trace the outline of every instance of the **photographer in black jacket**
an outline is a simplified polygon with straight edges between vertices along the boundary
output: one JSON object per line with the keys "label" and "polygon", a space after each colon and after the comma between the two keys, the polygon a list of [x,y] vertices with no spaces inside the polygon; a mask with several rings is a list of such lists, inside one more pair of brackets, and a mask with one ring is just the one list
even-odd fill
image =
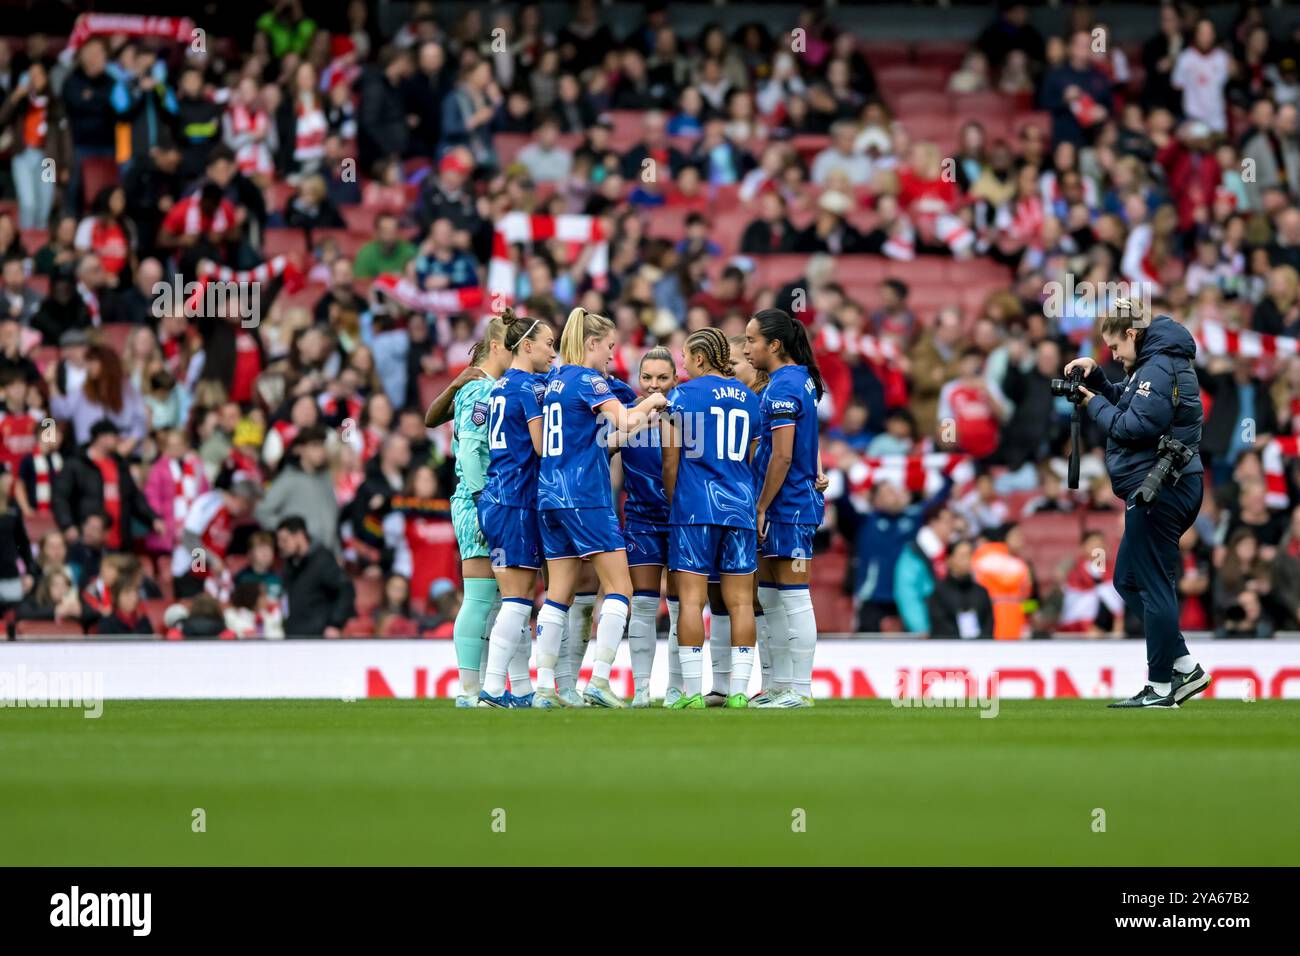
{"label": "photographer in black jacket", "polygon": [[[1209,677],[1190,655],[1179,627],[1179,605],[1176,585],[1181,569],[1179,538],[1192,525],[1203,501],[1203,466],[1198,454],[1203,414],[1194,362],[1197,345],[1188,330],[1165,315],[1148,322],[1139,304],[1119,299],[1115,312],[1101,320],[1102,339],[1128,374],[1122,383],[1109,383],[1091,358],[1079,358],[1066,365],[1066,374],[1079,367],[1086,374],[1080,390],[1089,417],[1107,437],[1106,462],[1115,494],[1126,501],[1125,530],[1114,566],[1114,583],[1131,611],[1144,620],[1147,648],[1148,684],[1134,697],[1109,705],[1113,707],[1173,707],[1209,686]],[[1163,436],[1169,436],[1192,454],[1189,461],[1158,486],[1158,492],[1149,505],[1139,493],[1151,472],[1161,466]]]}

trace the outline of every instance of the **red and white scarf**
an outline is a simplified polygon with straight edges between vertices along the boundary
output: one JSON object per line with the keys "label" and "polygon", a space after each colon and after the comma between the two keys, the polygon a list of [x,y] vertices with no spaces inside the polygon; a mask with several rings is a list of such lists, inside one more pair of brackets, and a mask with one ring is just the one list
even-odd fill
{"label": "red and white scarf", "polygon": [[180,43],[190,43],[194,36],[194,22],[187,17],[149,16],[126,14],[84,13],[77,17],[65,48],[72,55],[91,37],[107,35],[125,35],[137,37],[159,38]]}
{"label": "red and white scarf", "polygon": [[1300,436],[1280,436],[1271,440],[1264,448],[1261,455],[1261,463],[1265,478],[1266,502],[1270,509],[1287,509],[1290,504],[1286,475],[1287,461],[1300,457]]}
{"label": "red and white scarf", "polygon": [[349,397],[341,404],[338,396],[323,393],[318,400],[319,407],[326,418],[334,420],[342,413],[346,419],[359,420],[364,407],[364,401],[358,396],[354,395]]}
{"label": "red and white scarf", "polygon": [[38,454],[33,456],[33,467],[35,478],[35,504],[38,512],[49,512],[51,508],[51,501],[52,479],[62,470],[63,460],[60,453],[55,452],[49,455],[42,455]]}
{"label": "red and white scarf", "polygon": [[296,105],[296,121],[293,160],[299,164],[320,162],[324,155],[324,144],[328,130],[327,117],[317,97],[313,95],[307,100],[299,98]]}
{"label": "red and white scarf", "polygon": [[594,246],[587,264],[587,272],[595,288],[604,290],[608,285],[609,247],[599,220],[595,216],[580,215],[550,216],[511,212],[501,218],[495,230],[487,281],[492,310],[496,311],[513,304],[517,292],[518,268],[512,255],[511,247],[518,244],[538,244],[557,239],[570,245],[575,257],[584,245]]}
{"label": "red and white scarf", "polygon": [[201,466],[193,454],[188,454],[180,459],[170,459],[169,464],[174,486],[173,512],[176,522],[182,523],[200,494],[199,477]]}
{"label": "red and white scarf", "polygon": [[856,330],[846,331],[833,324],[827,323],[815,336],[812,344],[815,352],[839,354],[844,357],[860,357],[871,363],[883,363],[896,362],[903,357],[902,351],[892,340],[858,332]]}
{"label": "red and white scarf", "polygon": [[291,294],[301,289],[306,282],[301,267],[284,255],[279,255],[249,270],[236,271],[225,266],[220,266],[209,260],[203,260],[198,269],[197,286],[185,304],[190,315],[198,310],[205,294],[208,281],[215,279],[222,282],[240,284],[265,282],[280,276],[284,276],[284,292]]}
{"label": "red and white scarf", "polygon": [[473,310],[482,306],[484,297],[483,288],[471,287],[460,289],[422,290],[412,282],[395,274],[385,273],[377,277],[372,284],[372,292],[393,299],[408,310],[429,314],[444,315]]}
{"label": "red and white scarf", "polygon": [[1223,355],[1255,359],[1294,356],[1300,353],[1300,338],[1270,335],[1247,330],[1234,330],[1216,322],[1202,321],[1195,336],[1202,355]]}
{"label": "red and white scarf", "polygon": [[77,291],[86,307],[93,326],[97,327],[102,324],[99,300],[96,292],[79,281],[76,286]]}
{"label": "red and white scarf", "polygon": [[250,109],[246,104],[240,103],[232,106],[229,111],[232,132],[236,142],[240,143],[236,152],[236,161],[239,171],[247,175],[271,173],[272,169],[270,154],[264,138],[269,128],[269,120],[265,111]]}
{"label": "red and white scarf", "polygon": [[945,475],[952,478],[957,493],[975,478],[974,464],[970,457],[964,454],[935,452],[921,455],[894,455],[874,457],[864,456],[849,468],[847,474],[848,490],[851,494],[864,495],[877,485],[883,483],[892,483],[910,492],[919,492],[929,495],[939,492]]}

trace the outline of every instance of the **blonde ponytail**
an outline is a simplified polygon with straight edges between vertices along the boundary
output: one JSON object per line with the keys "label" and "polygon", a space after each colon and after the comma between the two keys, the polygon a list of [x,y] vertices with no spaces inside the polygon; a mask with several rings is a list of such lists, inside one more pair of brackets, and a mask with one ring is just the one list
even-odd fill
{"label": "blonde ponytail", "polygon": [[588,338],[604,336],[614,329],[614,323],[610,319],[588,311],[581,307],[576,307],[570,313],[562,333],[559,352],[561,364],[582,365],[586,362],[585,343]]}
{"label": "blonde ponytail", "polygon": [[470,364],[476,367],[480,366],[489,356],[491,342],[504,342],[508,325],[516,320],[512,309],[507,308],[502,314],[493,316],[487,323],[483,337],[473,347],[470,357]]}

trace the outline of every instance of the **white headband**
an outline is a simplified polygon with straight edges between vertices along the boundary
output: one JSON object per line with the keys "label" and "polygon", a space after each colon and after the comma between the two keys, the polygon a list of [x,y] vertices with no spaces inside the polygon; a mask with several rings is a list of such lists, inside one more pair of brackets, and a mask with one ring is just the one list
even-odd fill
{"label": "white headband", "polygon": [[540,321],[540,319],[534,321],[530,327],[516,343],[515,347],[512,348],[512,352],[516,350],[521,342],[528,338],[528,337],[536,326]]}

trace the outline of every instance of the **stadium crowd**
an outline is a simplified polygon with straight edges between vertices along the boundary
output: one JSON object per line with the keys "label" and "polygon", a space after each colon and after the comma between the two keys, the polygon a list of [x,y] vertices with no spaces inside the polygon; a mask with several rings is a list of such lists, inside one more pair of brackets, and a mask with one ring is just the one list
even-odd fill
{"label": "stadium crowd", "polygon": [[[50,32],[0,39],[0,147],[3,163],[0,459],[0,602],[19,633],[166,633],[169,637],[448,636],[459,603],[459,564],[447,500],[454,482],[449,427],[425,428],[425,410],[460,382],[485,317],[506,304],[554,319],[576,304],[615,319],[623,341],[616,370],[635,386],[639,355],[709,325],[736,336],[755,309],[784,307],[806,325],[825,379],[822,456],[832,483],[814,571],[823,631],[914,631],[941,637],[1138,634],[1109,580],[1121,518],[1092,435],[1078,492],[1065,487],[1069,405],[1049,388],[1070,357],[1093,354],[1114,381],[1124,376],[1095,338],[1094,319],[1127,289],[1192,328],[1202,346],[1207,494],[1201,518],[1184,539],[1183,628],[1257,638],[1300,626],[1300,29],[1270,29],[1256,4],[1217,26],[1189,3],[1153,7],[1146,35],[1121,38],[1081,5],[1062,34],[1042,35],[1024,5],[1006,4],[972,43],[885,43],[838,28],[833,14],[810,6],[794,22],[682,31],[663,2],[617,28],[591,0],[549,25],[537,3],[444,15],[424,0],[390,33],[363,0],[336,9],[276,0],[241,37],[181,18],[78,16],[52,4]],[[238,294],[209,305],[221,279],[239,284]]]}

